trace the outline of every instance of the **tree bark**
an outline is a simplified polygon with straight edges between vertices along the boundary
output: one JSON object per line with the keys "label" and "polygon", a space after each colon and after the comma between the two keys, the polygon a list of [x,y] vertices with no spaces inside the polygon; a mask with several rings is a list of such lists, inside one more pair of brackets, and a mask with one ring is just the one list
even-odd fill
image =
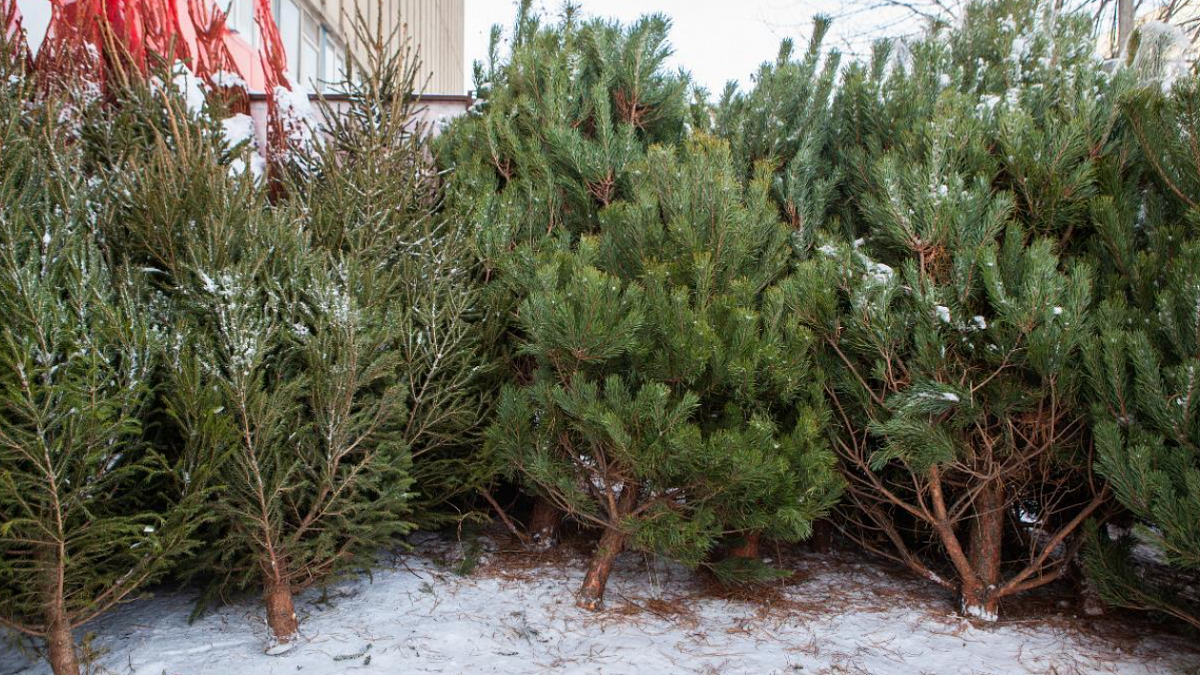
{"label": "tree bark", "polygon": [[810,545],[813,551],[819,553],[828,553],[832,546],[832,525],[828,520],[820,519],[813,522],[813,531],[810,540]]}
{"label": "tree bark", "polygon": [[284,580],[270,577],[265,581],[264,596],[264,602],[267,614],[267,622],[275,638],[280,642],[290,642],[298,631],[298,624],[294,608],[290,585]]}
{"label": "tree bark", "polygon": [[44,566],[41,580],[46,622],[44,636],[47,646],[47,659],[55,675],[80,675],[79,664],[73,638],[71,621],[66,608],[63,585],[64,563],[65,553],[61,545],[56,547],[45,547],[40,550],[39,555]]}
{"label": "tree bark", "polygon": [[45,637],[47,645],[48,660],[54,675],[79,675],[80,671],[70,623],[66,618],[61,607],[51,608],[51,617],[48,623]]}
{"label": "tree bark", "polygon": [[975,500],[968,544],[968,557],[971,569],[975,572],[976,580],[963,584],[962,607],[964,613],[976,618],[991,621],[998,619],[998,596],[996,592],[1000,582],[1004,528],[1006,523],[1006,506],[1003,483],[992,480],[980,490]]}
{"label": "tree bark", "polygon": [[594,612],[602,608],[607,581],[617,557],[625,547],[627,535],[620,527],[621,523],[637,504],[639,488],[634,485],[625,485],[616,503],[616,514],[610,514],[610,526],[606,529],[599,542],[591,560],[577,599],[577,606]]}
{"label": "tree bark", "polygon": [[534,546],[543,549],[550,548],[557,544],[559,536],[559,532],[563,517],[563,513],[549,500],[539,495],[535,501],[531,515],[529,528]]}
{"label": "tree bark", "polygon": [[592,611],[602,609],[607,581],[617,556],[624,548],[626,536],[621,530],[614,528],[609,528],[604,533],[591,560],[581,588],[578,595],[577,606]]}
{"label": "tree bark", "polygon": [[760,545],[761,533],[758,531],[752,531],[744,535],[741,542],[737,545],[730,548],[728,554],[731,557],[750,559],[758,559],[760,556]]}

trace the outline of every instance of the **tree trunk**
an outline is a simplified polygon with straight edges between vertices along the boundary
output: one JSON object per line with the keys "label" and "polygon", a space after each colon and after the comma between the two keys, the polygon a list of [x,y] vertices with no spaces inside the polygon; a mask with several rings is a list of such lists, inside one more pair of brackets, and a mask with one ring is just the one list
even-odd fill
{"label": "tree trunk", "polygon": [[970,526],[968,557],[971,569],[975,572],[976,581],[963,584],[962,609],[967,615],[992,622],[998,618],[998,598],[996,592],[999,584],[1001,572],[1003,535],[1006,522],[1006,506],[1003,483],[991,480],[981,489],[974,502],[974,517]]}
{"label": "tree trunk", "polygon": [[1107,604],[1087,576],[1079,554],[1075,554],[1071,562],[1071,575],[1075,583],[1077,605],[1084,615],[1093,617],[1105,615],[1107,611]]}
{"label": "tree trunk", "polygon": [[750,559],[758,559],[760,556],[760,543],[761,533],[758,531],[753,531],[745,534],[739,544],[730,548],[728,554],[731,557]]}
{"label": "tree trunk", "polygon": [[810,540],[811,549],[815,552],[824,554],[829,552],[832,546],[832,525],[827,519],[820,519],[813,522],[813,531]]}
{"label": "tree trunk", "polygon": [[52,616],[48,624],[45,638],[47,644],[48,660],[54,675],[79,675],[80,671],[70,623],[65,617],[61,607],[56,607],[51,609]]}
{"label": "tree trunk", "polygon": [[297,632],[298,626],[290,585],[285,581],[269,576],[265,582],[264,599],[267,615],[267,622],[275,638],[281,643],[290,642]]}
{"label": "tree trunk", "polygon": [[563,513],[551,501],[539,495],[535,501],[530,519],[530,532],[534,546],[543,549],[550,548],[557,544]]}
{"label": "tree trunk", "polygon": [[604,533],[591,560],[581,588],[578,595],[577,606],[594,612],[602,608],[607,581],[617,557],[624,547],[626,536],[621,530],[614,528],[609,528]]}
{"label": "tree trunk", "polygon": [[47,644],[47,658],[54,675],[79,675],[80,671],[72,633],[71,621],[66,609],[62,581],[64,552],[62,548],[46,547],[39,550],[40,561],[43,565],[42,588],[46,625],[45,639]]}
{"label": "tree trunk", "polygon": [[606,529],[599,542],[591,560],[577,599],[577,606],[592,611],[598,610],[602,607],[607,581],[617,557],[625,547],[627,535],[620,527],[621,522],[633,509],[637,503],[639,487],[627,484],[622,490],[616,504],[617,514],[610,514],[612,524]]}

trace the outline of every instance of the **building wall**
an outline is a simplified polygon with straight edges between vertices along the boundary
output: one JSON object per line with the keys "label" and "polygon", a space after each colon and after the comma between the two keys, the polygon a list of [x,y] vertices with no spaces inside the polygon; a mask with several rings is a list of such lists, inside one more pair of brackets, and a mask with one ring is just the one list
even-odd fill
{"label": "building wall", "polygon": [[398,48],[400,37],[407,37],[422,63],[424,76],[429,78],[425,86],[427,93],[461,95],[466,93],[463,74],[464,48],[464,0],[275,0],[279,2],[291,1],[304,6],[328,33],[326,38],[360,64],[366,61],[368,48],[358,40],[355,29],[356,16],[360,14],[367,20],[372,32],[380,24],[386,36],[396,32]]}
{"label": "building wall", "polygon": [[[289,64],[289,79],[312,90],[327,89],[330,83],[337,81],[349,58],[363,64],[368,49],[357,40],[354,29],[356,12],[370,21],[372,31],[379,21],[386,35],[394,31],[407,37],[422,63],[424,94],[464,96],[464,0],[271,0],[275,18],[285,43]],[[262,91],[265,81],[258,54],[260,40],[254,18],[254,0],[213,0],[220,8],[229,10],[228,25],[233,33],[228,43],[231,53],[252,91]],[[31,47],[37,51],[50,18],[50,0],[17,0]],[[185,40],[194,41],[194,31],[188,18],[187,0],[175,0]]]}

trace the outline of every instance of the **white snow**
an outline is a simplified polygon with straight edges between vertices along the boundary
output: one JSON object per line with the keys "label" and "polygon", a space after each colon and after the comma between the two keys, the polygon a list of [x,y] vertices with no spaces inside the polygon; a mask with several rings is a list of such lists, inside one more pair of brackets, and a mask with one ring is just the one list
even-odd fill
{"label": "white snow", "polygon": [[[419,552],[383,562],[370,580],[347,581],[330,589],[326,602],[313,590],[298,601],[300,640],[287,653],[272,656],[262,611],[252,598],[188,622],[192,596],[173,592],[126,606],[85,629],[95,632],[96,671],[122,675],[339,674],[567,674],[668,675],[678,673],[719,673],[733,675],[782,675],[786,673],[869,673],[873,675],[915,675],[1087,673],[1150,675],[1200,667],[1200,655],[1179,639],[1136,633],[1114,645],[1080,632],[1071,617],[974,623],[953,613],[950,596],[928,581],[900,575],[851,555],[785,554],[786,563],[798,576],[779,587],[770,604],[717,598],[706,591],[698,575],[675,565],[651,562],[639,554],[623,554],[608,586],[606,610],[594,614],[574,607],[573,596],[583,574],[583,560],[550,561],[556,554],[518,566],[502,556],[486,562],[471,577],[459,577],[438,560],[451,544],[439,539]],[[47,675],[48,669],[0,641],[0,674]]]}
{"label": "white snow", "polygon": [[226,88],[239,87],[245,90],[249,88],[245,80],[238,73],[221,70],[214,73],[212,77],[213,84],[219,87]]}
{"label": "white snow", "polygon": [[1190,40],[1181,27],[1151,20],[1139,27],[1138,51],[1134,56],[1131,66],[1143,84],[1158,83],[1164,93],[1169,93],[1174,83],[1188,68]]}
{"label": "white snow", "polygon": [[936,305],[934,308],[937,316],[942,323],[950,323],[951,319],[950,311],[948,307],[940,305]]}
{"label": "white snow", "polygon": [[254,140],[254,124],[251,115],[244,114],[236,114],[228,118],[222,120],[223,135],[226,142],[231,148],[243,142]]}
{"label": "white snow", "polygon": [[256,178],[260,177],[265,173],[266,167],[265,158],[259,153],[256,144],[254,121],[249,114],[237,114],[222,120],[222,131],[225,142],[231,149],[243,143],[247,143],[249,158],[249,167],[243,157],[237,157],[230,161],[230,173],[236,176],[245,173],[248,167],[252,176]]}
{"label": "white snow", "polygon": [[977,315],[973,317],[973,322],[979,330],[983,330],[987,328],[987,322],[985,318],[981,315]]}
{"label": "white snow", "polygon": [[202,109],[205,102],[205,96],[202,85],[202,81],[182,62],[176,62],[173,74],[173,84],[183,96],[189,111],[197,115]]}
{"label": "white snow", "polygon": [[998,621],[998,615],[993,611],[981,606],[963,604],[962,609],[963,613],[982,621],[991,623]]}

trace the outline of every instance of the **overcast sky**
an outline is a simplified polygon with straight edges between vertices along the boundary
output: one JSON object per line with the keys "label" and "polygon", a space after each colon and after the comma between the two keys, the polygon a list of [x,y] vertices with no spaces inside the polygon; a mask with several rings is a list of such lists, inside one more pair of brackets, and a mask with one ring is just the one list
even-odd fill
{"label": "overcast sky", "polygon": [[[760,63],[775,58],[781,37],[793,37],[801,45],[811,32],[811,17],[818,13],[837,15],[846,11],[847,5],[841,0],[582,0],[578,3],[585,14],[611,17],[627,22],[647,13],[659,12],[671,17],[673,24],[670,39],[675,51],[672,65],[689,68],[695,80],[717,96],[727,81],[733,79],[745,84]],[[472,89],[471,63],[485,58],[490,27],[499,22],[509,34],[517,4],[516,0],[465,0],[467,88]],[[864,50],[866,42],[858,37],[871,30],[878,30],[898,17],[884,10],[877,10],[836,21],[829,43],[844,50]],[[561,0],[535,0],[535,6],[542,6],[550,16],[557,16],[562,5]]]}

